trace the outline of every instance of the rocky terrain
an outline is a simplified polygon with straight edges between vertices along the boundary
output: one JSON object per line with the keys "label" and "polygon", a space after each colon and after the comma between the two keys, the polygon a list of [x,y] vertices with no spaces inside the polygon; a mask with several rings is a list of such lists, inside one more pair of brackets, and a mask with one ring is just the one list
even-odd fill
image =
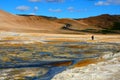
{"label": "rocky terrain", "polygon": [[120,75],[120,53],[116,53],[114,54],[110,52],[107,52],[109,53],[105,55],[101,58],[105,60],[96,64],[91,64],[87,66],[83,67],[79,67],[77,68],[71,69],[64,71],[61,73],[55,76],[52,80],[119,80],[120,78],[119,73]]}
{"label": "rocky terrain", "polygon": [[[91,40],[91,35],[80,35],[68,34],[50,34],[40,33],[42,34],[36,33],[25,33],[5,32],[0,32],[0,74],[0,80],[13,80],[11,79],[18,80],[50,80],[57,74],[67,69],[71,69],[72,68],[86,66],[93,63],[99,62],[108,56],[104,56],[105,54],[117,56],[117,54],[112,54],[120,52],[120,35],[95,35],[95,39],[93,40]],[[104,58],[102,59],[101,60],[102,55]],[[55,79],[57,80],[58,79],[59,80],[59,77]],[[65,80],[67,79],[65,78],[64,78]]]}

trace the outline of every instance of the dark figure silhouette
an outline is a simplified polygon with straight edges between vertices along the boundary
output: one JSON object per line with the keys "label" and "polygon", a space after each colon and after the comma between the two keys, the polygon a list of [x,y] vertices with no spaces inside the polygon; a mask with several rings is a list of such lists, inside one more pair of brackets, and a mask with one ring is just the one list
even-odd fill
{"label": "dark figure silhouette", "polygon": [[92,34],[91,39],[94,40],[94,36]]}
{"label": "dark figure silhouette", "polygon": [[67,23],[61,28],[64,29],[69,29],[72,25],[68,23]]}

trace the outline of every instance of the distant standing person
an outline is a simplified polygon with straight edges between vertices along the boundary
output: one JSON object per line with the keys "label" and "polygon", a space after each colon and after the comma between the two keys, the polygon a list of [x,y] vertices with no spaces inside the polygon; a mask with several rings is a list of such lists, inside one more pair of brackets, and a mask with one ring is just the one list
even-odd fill
{"label": "distant standing person", "polygon": [[93,36],[92,34],[91,39],[94,40],[94,35]]}

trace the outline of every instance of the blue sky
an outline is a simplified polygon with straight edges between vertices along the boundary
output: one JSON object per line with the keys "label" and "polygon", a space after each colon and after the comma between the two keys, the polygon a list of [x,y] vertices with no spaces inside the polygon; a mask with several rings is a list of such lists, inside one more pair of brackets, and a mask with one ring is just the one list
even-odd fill
{"label": "blue sky", "polygon": [[38,15],[51,16],[61,18],[83,18],[87,17],[100,15],[103,14],[120,14],[120,0],[0,0],[0,9],[14,14],[29,14]]}

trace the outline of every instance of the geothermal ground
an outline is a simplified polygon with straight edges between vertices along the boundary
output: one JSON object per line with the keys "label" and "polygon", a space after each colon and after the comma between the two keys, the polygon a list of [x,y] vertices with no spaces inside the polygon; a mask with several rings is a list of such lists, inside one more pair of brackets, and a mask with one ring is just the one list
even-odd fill
{"label": "geothermal ground", "polygon": [[[120,71],[120,64],[119,66],[120,60],[120,54],[119,56],[120,50],[120,35],[93,35],[95,36],[95,40],[91,40],[91,35],[93,34],[80,35],[72,34],[74,35],[68,34],[55,34],[35,33],[24,33],[4,32],[0,32],[0,80],[51,80],[53,77],[53,80],[110,80],[119,80],[120,78],[117,73]],[[97,78],[93,75],[97,75],[98,73],[100,74],[101,72],[101,75],[97,76]],[[113,67],[117,70],[115,71],[113,71],[115,70],[110,68]],[[111,79],[111,75],[115,76]],[[96,78],[96,79],[90,77],[92,76]],[[106,73],[106,69],[108,70]],[[87,75],[90,74],[92,75]],[[101,77],[103,78],[98,78]]]}
{"label": "geothermal ground", "polygon": [[64,71],[61,73],[55,76],[52,80],[120,80],[120,74],[119,76],[120,72],[120,53],[112,54],[114,53],[109,52],[109,53],[103,56],[102,59],[106,59],[105,60],[96,64],[92,64],[94,63],[87,65],[89,66],[80,67],[72,69],[71,69]]}

